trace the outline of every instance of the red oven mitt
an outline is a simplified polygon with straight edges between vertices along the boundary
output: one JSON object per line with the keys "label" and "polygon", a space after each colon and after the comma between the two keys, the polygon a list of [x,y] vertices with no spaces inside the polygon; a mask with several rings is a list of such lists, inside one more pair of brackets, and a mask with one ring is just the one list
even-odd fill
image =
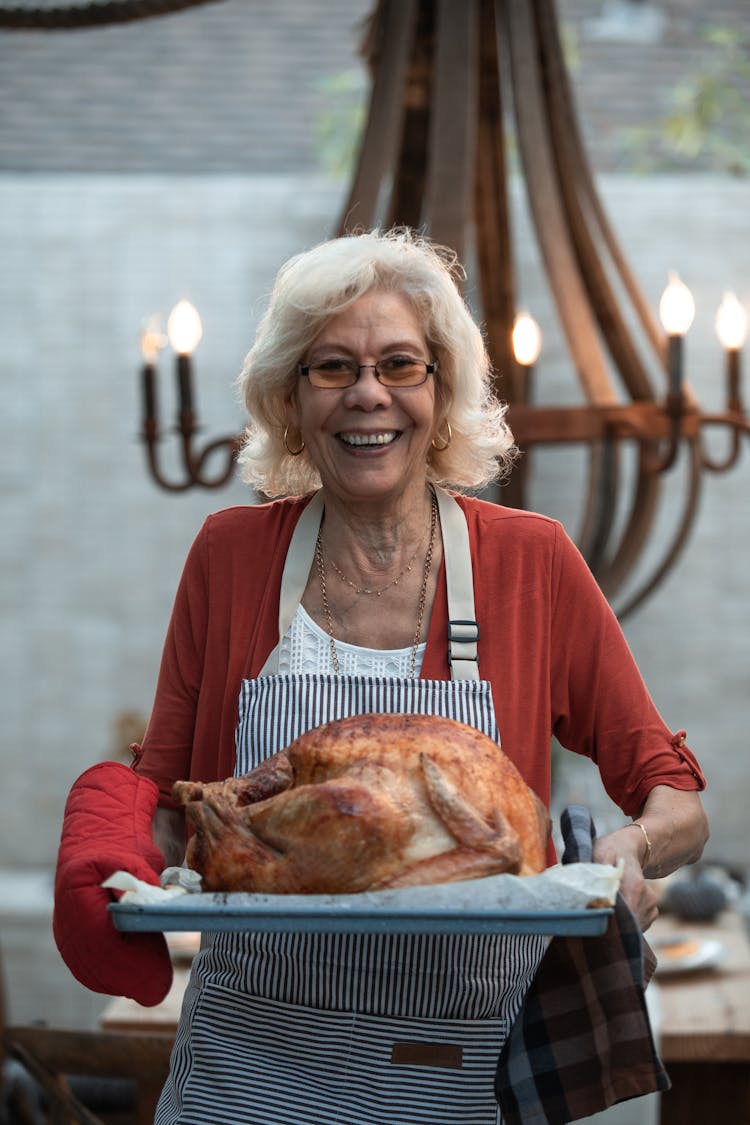
{"label": "red oven mitt", "polygon": [[160,933],[120,933],[115,927],[107,907],[114,895],[100,884],[116,870],[125,870],[141,880],[157,885],[165,860],[152,839],[152,822],[159,792],[154,782],[137,774],[122,763],[110,761],[98,764],[83,773],[73,785],[66,804],[56,871],[53,928],[56,943],[65,963],[79,982],[93,991],[132,998],[145,1006],[157,1005],[166,995],[172,982],[172,966],[164,936]]}

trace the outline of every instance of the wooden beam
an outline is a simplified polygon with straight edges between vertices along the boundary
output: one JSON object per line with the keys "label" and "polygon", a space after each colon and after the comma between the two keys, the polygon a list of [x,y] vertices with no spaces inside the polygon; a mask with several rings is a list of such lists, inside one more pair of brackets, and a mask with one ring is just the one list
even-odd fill
{"label": "wooden beam", "polygon": [[420,0],[417,19],[403,91],[403,116],[400,149],[392,181],[391,196],[386,222],[388,228],[395,225],[418,228],[422,222],[429,144],[429,129],[432,109],[430,98],[433,68],[435,13],[433,0]]}
{"label": "wooden beam", "polygon": [[430,140],[424,220],[431,237],[437,242],[451,247],[462,261],[465,253],[466,230],[472,212],[474,180],[477,115],[477,70],[478,0],[437,0],[435,67],[433,81],[433,109],[430,125]]}
{"label": "wooden beam", "polygon": [[[537,30],[547,117],[549,123],[552,152],[556,164],[561,192],[561,201],[590,302],[616,366],[631,397],[645,400],[655,396],[646,365],[662,364],[665,350],[653,316],[646,315],[648,307],[631,275],[623,276],[623,258],[611,254],[616,244],[601,207],[595,206],[596,194],[586,153],[582,142],[553,6],[548,0],[536,0]],[[625,297],[634,298],[639,316],[654,350],[647,358],[639,350],[634,333],[626,323],[622,302]],[[627,282],[616,295],[614,280]]]}
{"label": "wooden beam", "polygon": [[476,173],[474,207],[475,221],[475,244],[486,338],[495,371],[495,392],[507,402],[525,401],[526,381],[521,379],[511,346],[511,333],[516,310],[516,300],[503,123],[503,99],[501,86],[497,16],[495,0],[482,0],[480,8],[479,63],[479,116],[476,152]]}
{"label": "wooden beam", "polygon": [[[646,443],[669,439],[671,420],[660,404],[647,402],[596,406],[540,406],[516,404],[509,405],[508,420],[517,444],[523,449],[538,444],[552,445],[600,441],[610,437],[617,439],[640,439]],[[683,437],[693,437],[698,433],[699,415],[693,409],[686,411],[682,423],[681,432]]]}
{"label": "wooden beam", "polygon": [[376,223],[378,202],[384,178],[394,167],[399,146],[402,124],[403,90],[417,12],[417,0],[381,0],[381,27],[368,118],[361,145],[356,173],[338,227],[338,234],[344,234],[354,227],[371,227]]}
{"label": "wooden beam", "polygon": [[616,402],[616,394],[609,375],[596,324],[567,226],[549,134],[533,11],[527,0],[506,0],[506,4],[518,142],[523,164],[530,208],[551,291],[555,301],[562,329],[582,387],[588,400],[599,405]]}

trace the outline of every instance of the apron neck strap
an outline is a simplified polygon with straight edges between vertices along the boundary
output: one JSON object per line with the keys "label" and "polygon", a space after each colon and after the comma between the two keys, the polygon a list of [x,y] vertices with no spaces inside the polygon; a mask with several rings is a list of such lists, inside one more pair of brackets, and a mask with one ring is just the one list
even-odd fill
{"label": "apron neck strap", "polygon": [[448,613],[448,660],[452,680],[479,680],[478,653],[479,626],[475,616],[473,574],[468,529],[464,513],[453,496],[436,486],[435,491],[437,499],[441,525],[446,576]]}
{"label": "apron neck strap", "polygon": [[[468,530],[463,512],[455,499],[442,489],[435,487],[441,525],[446,576],[448,609],[448,658],[452,679],[479,680],[477,644],[479,637],[479,626],[475,619],[472,568]],[[314,559],[316,543],[324,508],[323,492],[319,490],[304,510],[294,530],[287,554],[281,582],[278,625],[279,643],[287,632],[302,597]],[[259,675],[275,675],[278,670],[278,645],[270,655]]]}
{"label": "apron neck strap", "polygon": [[279,604],[278,635],[279,642],[286,635],[306,587],[310,570],[314,560],[316,543],[324,509],[323,492],[318,490],[302,513],[295,527],[289,546],[282,575]]}

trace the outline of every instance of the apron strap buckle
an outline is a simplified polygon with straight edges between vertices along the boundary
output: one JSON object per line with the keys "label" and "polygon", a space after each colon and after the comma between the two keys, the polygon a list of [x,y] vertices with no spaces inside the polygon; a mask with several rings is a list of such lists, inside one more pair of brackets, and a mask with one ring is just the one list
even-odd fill
{"label": "apron strap buckle", "polygon": [[451,619],[448,624],[448,658],[449,666],[453,669],[454,665],[458,665],[457,670],[461,678],[478,679],[478,655],[477,644],[480,637],[480,628],[478,622],[468,619]]}

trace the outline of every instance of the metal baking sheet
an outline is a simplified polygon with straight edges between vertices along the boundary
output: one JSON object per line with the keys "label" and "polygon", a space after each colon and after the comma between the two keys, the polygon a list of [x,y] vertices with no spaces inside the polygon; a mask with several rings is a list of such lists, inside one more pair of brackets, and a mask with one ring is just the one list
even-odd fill
{"label": "metal baking sheet", "polygon": [[338,903],[335,896],[278,896],[215,893],[183,896],[166,903],[137,904],[118,902],[109,906],[116,929],[127,932],[232,931],[384,933],[529,934],[596,936],[605,932],[612,908],[568,910],[513,910],[494,908],[468,909],[439,906],[431,908],[425,903],[415,906],[373,903],[371,895],[361,896],[369,900],[360,904],[351,901],[357,896],[342,896]]}

